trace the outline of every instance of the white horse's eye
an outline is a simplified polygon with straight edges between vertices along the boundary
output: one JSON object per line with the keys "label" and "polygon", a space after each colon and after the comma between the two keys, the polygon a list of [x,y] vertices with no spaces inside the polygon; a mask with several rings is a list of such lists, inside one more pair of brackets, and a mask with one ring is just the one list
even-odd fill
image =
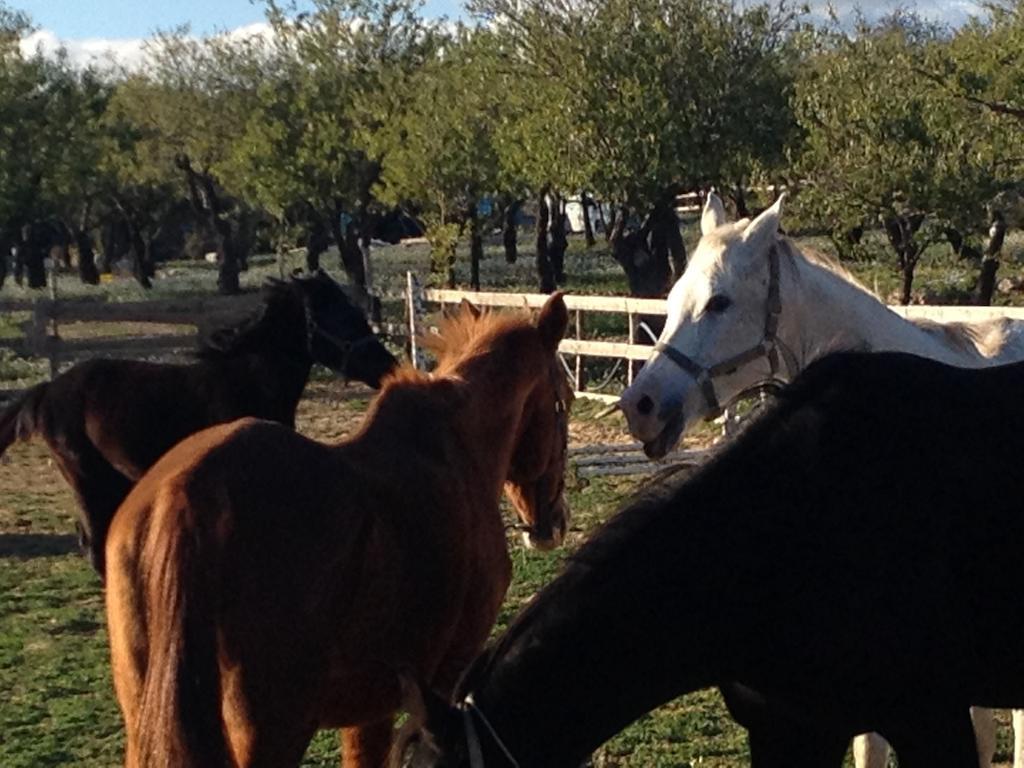
{"label": "white horse's eye", "polygon": [[732,305],[732,301],[728,296],[721,294],[714,294],[708,301],[705,307],[705,312],[714,314],[721,313],[728,309]]}

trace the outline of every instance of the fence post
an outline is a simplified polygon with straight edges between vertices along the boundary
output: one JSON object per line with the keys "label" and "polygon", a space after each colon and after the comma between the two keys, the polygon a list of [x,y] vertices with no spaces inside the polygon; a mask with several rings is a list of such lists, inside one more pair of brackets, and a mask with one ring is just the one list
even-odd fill
{"label": "fence post", "polygon": [[413,367],[417,369],[425,369],[425,361],[418,346],[417,339],[419,320],[424,314],[422,295],[418,282],[412,271],[407,271],[406,300],[409,341],[409,354]]}
{"label": "fence post", "polygon": [[49,269],[50,314],[51,332],[46,340],[49,360],[50,375],[52,381],[59,373],[59,344],[60,346],[58,319],[58,275],[57,260],[49,256],[46,261]]}
{"label": "fence post", "polygon": [[[583,391],[585,384],[582,363],[582,355],[578,354],[575,357],[575,391]],[[582,310],[577,309],[575,312],[575,321],[576,341],[582,341]],[[584,215],[586,215],[586,209],[584,209]]]}
{"label": "fence post", "polygon": [[[632,346],[635,342],[635,333],[636,325],[634,315],[632,311],[627,311],[628,329],[628,343]],[[631,358],[627,358],[627,386],[631,386],[633,382],[634,372],[634,362]]]}

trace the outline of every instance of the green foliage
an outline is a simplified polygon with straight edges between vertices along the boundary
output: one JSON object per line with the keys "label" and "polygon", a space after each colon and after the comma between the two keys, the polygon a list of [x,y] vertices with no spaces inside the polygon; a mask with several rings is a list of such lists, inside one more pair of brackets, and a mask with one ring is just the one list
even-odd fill
{"label": "green foliage", "polygon": [[413,200],[433,229],[450,231],[449,222],[463,222],[482,197],[497,190],[499,167],[492,136],[504,108],[490,77],[494,70],[495,37],[488,32],[460,26],[444,47],[422,66],[411,81],[407,102],[401,114],[383,133],[387,137],[388,145],[379,192],[382,198],[396,204]]}
{"label": "green foliage", "polygon": [[914,16],[897,15],[873,27],[862,22],[852,36],[833,29],[822,32],[805,62],[795,89],[794,106],[805,140],[794,177],[802,180],[797,209],[804,222],[821,222],[840,233],[858,227],[885,226],[898,254],[909,285],[917,259],[928,243],[943,238],[948,227],[969,235],[986,227],[985,204],[1004,182],[1003,150],[995,138],[993,119],[964,101],[953,99],[921,72],[927,57],[949,48],[941,30],[926,25]]}
{"label": "green foliage", "polygon": [[644,210],[669,191],[748,178],[755,169],[776,166],[793,131],[786,76],[788,34],[797,16],[789,5],[738,7],[724,0],[595,0],[567,5],[556,0],[478,0],[470,7],[494,24],[506,40],[503,47],[511,70],[520,78],[512,91],[515,119],[503,125],[498,140],[504,165],[537,189],[549,183],[561,189],[589,188],[601,197]]}
{"label": "green foliage", "polygon": [[271,0],[266,4],[273,33],[260,84],[241,139],[235,147],[231,176],[237,187],[279,218],[291,207],[302,204],[333,215],[342,210],[354,213],[372,205],[371,188],[377,180],[386,145],[381,138],[382,131],[396,120],[412,77],[418,71],[433,39],[409,0],[316,0],[313,12],[298,18]]}

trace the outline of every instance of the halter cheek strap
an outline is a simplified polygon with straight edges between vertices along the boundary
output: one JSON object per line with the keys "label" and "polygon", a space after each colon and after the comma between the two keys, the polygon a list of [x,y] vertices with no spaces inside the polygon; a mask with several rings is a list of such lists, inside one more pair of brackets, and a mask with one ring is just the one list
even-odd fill
{"label": "halter cheek strap", "polygon": [[470,693],[459,706],[462,715],[469,756],[470,768],[485,768],[482,746],[474,720],[474,715],[479,719],[512,768],[520,768],[520,765],[484,714],[475,703]]}
{"label": "halter cheek strap", "polygon": [[714,388],[713,379],[732,373],[748,363],[763,357],[768,360],[772,381],[779,381],[780,357],[789,376],[795,374],[799,368],[795,355],[777,334],[781,312],[780,271],[777,246],[773,244],[769,252],[769,284],[766,302],[766,316],[762,340],[754,346],[709,367],[703,366],[673,347],[660,341],[654,347],[655,351],[662,353],[693,378],[700,388],[711,416],[718,416],[722,410]]}

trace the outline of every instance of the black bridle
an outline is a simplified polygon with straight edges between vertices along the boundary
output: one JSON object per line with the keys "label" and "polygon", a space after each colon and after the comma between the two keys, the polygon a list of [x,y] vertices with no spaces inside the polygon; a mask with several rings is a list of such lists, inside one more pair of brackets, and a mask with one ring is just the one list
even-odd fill
{"label": "black bridle", "polygon": [[[763,357],[767,358],[771,373],[769,381],[779,382],[780,362],[785,365],[788,376],[792,377],[799,369],[796,356],[778,335],[779,320],[782,309],[781,301],[779,256],[777,246],[773,244],[769,252],[769,283],[766,301],[766,316],[763,336],[760,342],[746,350],[708,367],[703,366],[670,345],[660,341],[654,347],[655,351],[662,353],[693,378],[700,388],[712,417],[719,415],[723,410],[715,391],[714,378],[731,374],[748,363]],[[764,385],[762,381],[750,389],[756,389]]]}

